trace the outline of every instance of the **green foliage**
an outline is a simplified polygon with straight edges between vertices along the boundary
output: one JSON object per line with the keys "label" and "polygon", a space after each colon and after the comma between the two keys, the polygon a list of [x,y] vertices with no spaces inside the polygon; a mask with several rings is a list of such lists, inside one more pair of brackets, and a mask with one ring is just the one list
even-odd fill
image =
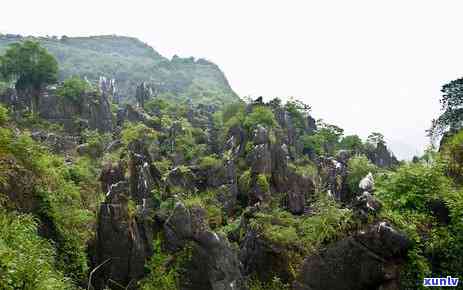
{"label": "green foliage", "polygon": [[270,190],[269,177],[266,177],[268,176],[264,174],[260,174],[258,175],[257,176],[257,184],[262,191],[265,192],[269,192]]}
{"label": "green foliage", "polygon": [[373,164],[371,162],[366,156],[362,155],[358,155],[349,159],[348,164],[348,170],[347,183],[351,193],[358,193],[359,189],[359,182],[370,172],[373,174],[377,172],[377,167]]}
{"label": "green foliage", "polygon": [[269,240],[275,243],[289,248],[294,247],[303,249],[305,255],[312,253],[320,248],[324,244],[337,240],[347,233],[351,225],[352,215],[351,211],[347,209],[341,209],[336,202],[325,194],[321,194],[314,205],[314,215],[297,217],[285,211],[274,209],[268,213],[261,212],[256,214],[255,218],[251,222],[251,226],[259,231]]}
{"label": "green foliage", "polygon": [[339,149],[349,150],[353,152],[358,153],[362,152],[364,148],[363,143],[361,139],[358,135],[347,135],[349,136],[344,136],[341,140],[339,145]]}
{"label": "green foliage", "polygon": [[28,90],[32,91],[33,101],[33,107],[37,110],[38,97],[38,93],[44,86],[57,82],[58,64],[55,58],[44,48],[37,42],[29,41],[25,41],[21,43],[14,43],[9,46],[4,55],[0,57],[0,72],[6,79],[15,81],[16,90]]}
{"label": "green foliage", "polygon": [[85,141],[88,145],[88,151],[93,155],[98,157],[102,155],[106,146],[110,143],[111,139],[111,135],[109,133],[103,134],[100,133],[96,130],[90,130],[86,129],[82,134]]}
{"label": "green foliage", "polygon": [[185,196],[182,200],[186,207],[191,208],[202,208],[206,211],[207,215],[207,221],[212,230],[222,225],[224,221],[224,214],[220,205],[217,200],[215,191],[207,191],[209,192],[197,193],[199,194],[189,195]]}
{"label": "green foliage", "polygon": [[245,193],[249,192],[251,184],[251,171],[248,169],[243,172],[239,178],[238,183],[240,190]]}
{"label": "green foliage", "polygon": [[139,285],[142,290],[172,290],[181,289],[181,279],[189,277],[184,277],[185,267],[192,257],[192,247],[189,243],[182,251],[175,253],[175,255],[169,254],[162,250],[162,244],[159,234],[153,242],[154,253],[146,266],[149,273],[145,278],[139,281]]}
{"label": "green foliage", "polygon": [[445,131],[449,130],[452,132],[456,132],[462,128],[462,116],[463,94],[463,77],[452,81],[444,85],[441,90],[442,96],[440,100],[441,106],[441,114],[438,118],[433,120],[431,128],[428,132],[431,137],[437,137],[442,135]]}
{"label": "green foliage", "polygon": [[0,59],[0,70],[4,77],[8,79],[13,79],[16,83],[16,87],[19,89],[35,88],[36,89],[40,88],[47,84],[54,83],[57,79],[58,64],[52,55],[50,55],[46,49],[40,46],[39,42],[27,41],[24,42],[11,44],[4,54]]}
{"label": "green foliage", "polygon": [[442,154],[442,156],[446,161],[447,168],[447,172],[457,183],[462,184],[463,182],[463,131],[460,131],[453,136],[445,142],[440,150]]}
{"label": "green foliage", "polygon": [[9,113],[7,108],[0,104],[0,126],[6,125],[5,124],[9,119]]}
{"label": "green foliage", "polygon": [[74,76],[64,81],[63,84],[58,87],[57,91],[57,95],[62,97],[74,103],[80,103],[85,94],[90,92],[92,88],[88,82],[78,77]]}
{"label": "green foliage", "polygon": [[200,162],[200,166],[203,168],[218,168],[222,166],[223,166],[223,161],[219,159],[216,156],[210,155],[202,158]]}
{"label": "green foliage", "polygon": [[[57,249],[57,267],[75,281],[82,281],[85,277],[87,269],[86,242],[92,237],[95,218],[91,211],[92,207],[87,208],[83,207],[89,199],[84,195],[95,196],[94,190],[85,189],[84,185],[92,186],[84,176],[77,173],[66,165],[63,158],[50,153],[25,134],[14,135],[10,129],[0,128],[0,158],[14,158],[19,165],[33,174],[36,178],[30,180],[34,197],[38,201],[37,210],[33,213],[46,222],[50,237],[55,242]],[[2,176],[4,172],[0,172],[0,181]]]}
{"label": "green foliage", "polygon": [[124,123],[124,127],[121,134],[124,145],[127,146],[134,141],[142,141],[146,143],[146,144],[150,144],[156,141],[158,137],[158,133],[155,130],[148,127],[142,123]]}
{"label": "green foliage", "polygon": [[173,258],[172,256],[163,252],[161,248],[161,240],[158,238],[153,241],[153,248],[154,252],[147,266],[147,267],[150,272],[147,277],[140,281],[139,284],[142,290],[172,290],[179,289],[179,274],[177,270],[176,265],[172,266],[169,265],[170,260]]}
{"label": "green foliage", "polygon": [[235,102],[237,103],[233,103],[226,106],[222,109],[222,116],[221,114],[223,124],[225,124],[231,120],[234,117],[238,115],[243,115],[244,113],[245,108],[245,104],[241,102]]}
{"label": "green foliage", "polygon": [[275,276],[272,280],[272,281],[266,283],[264,282],[259,281],[257,278],[253,278],[248,282],[248,286],[249,290],[289,290],[290,286],[289,285],[282,282],[279,278]]}
{"label": "green foliage", "polygon": [[261,125],[268,128],[272,128],[278,125],[277,124],[277,123],[274,115],[271,109],[264,106],[255,106],[250,114],[246,115],[243,124],[248,130],[250,130],[254,129],[257,125]]}
{"label": "green foliage", "polygon": [[9,213],[0,208],[0,288],[5,290],[12,289],[74,289],[75,287],[54,267],[55,263],[55,252],[52,246],[44,239],[40,237],[37,232],[37,223],[32,216]]}
{"label": "green foliage", "polygon": [[311,109],[312,108],[308,105],[307,105],[296,99],[291,99],[285,103],[285,108],[291,118],[293,125],[297,128],[301,130],[303,130],[306,126],[306,121],[308,116]]}
{"label": "green foliage", "polygon": [[0,76],[0,95],[1,95],[6,92],[6,91],[8,88],[8,83],[1,80],[1,73]]}
{"label": "green foliage", "polygon": [[[392,222],[399,229],[405,232],[413,242],[413,247],[409,252],[409,259],[402,275],[401,281],[405,289],[420,287],[416,281],[422,281],[423,277],[457,275],[463,271],[462,264],[454,258],[463,255],[463,241],[461,234],[463,227],[463,192],[452,188],[451,182],[445,174],[445,164],[437,159],[433,161],[412,163],[403,165],[394,172],[377,176],[377,195],[382,200],[384,208],[381,215],[386,219]],[[440,224],[429,208],[429,203],[435,200],[441,200],[449,207],[451,220],[449,225]],[[426,258],[432,258],[433,264]]]}
{"label": "green foliage", "polygon": [[312,152],[318,155],[334,155],[335,151],[339,146],[339,142],[344,130],[334,125],[328,124],[318,119],[317,130],[314,135],[305,135],[301,137],[303,146],[306,151]]}

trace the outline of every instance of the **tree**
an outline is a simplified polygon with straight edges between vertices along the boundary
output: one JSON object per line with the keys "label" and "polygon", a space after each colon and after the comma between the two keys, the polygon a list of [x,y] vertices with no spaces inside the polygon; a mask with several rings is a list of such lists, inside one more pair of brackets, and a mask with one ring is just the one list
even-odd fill
{"label": "tree", "polygon": [[11,44],[3,56],[0,57],[0,72],[5,79],[15,82],[15,86],[18,91],[22,91],[30,94],[32,101],[31,105],[33,113],[37,114],[38,100],[41,91],[44,87],[57,81],[58,64],[55,58],[44,48],[39,45],[39,43],[32,41],[23,41],[25,42]]}
{"label": "tree", "polygon": [[272,128],[276,126],[277,124],[275,117],[273,113],[269,108],[260,105],[255,107],[254,107],[253,111],[248,115],[246,117],[243,123],[244,126],[249,129],[254,129],[257,125],[261,125],[264,126],[268,128]]}
{"label": "tree", "polygon": [[463,78],[459,78],[461,79],[454,80],[444,85],[441,90],[442,94],[440,101],[442,114],[438,118],[433,120],[431,128],[427,131],[430,137],[435,137],[440,136],[448,130],[455,132],[461,129],[463,124]]}
{"label": "tree", "polygon": [[75,103],[79,103],[82,99],[86,93],[90,92],[91,88],[90,84],[86,81],[78,77],[71,77],[63,82],[63,84],[58,87],[57,91],[57,95],[62,97]]}
{"label": "tree", "polygon": [[363,151],[363,143],[361,139],[358,135],[349,135],[344,137],[343,137],[340,142],[339,147],[340,149],[351,150],[358,153]]}

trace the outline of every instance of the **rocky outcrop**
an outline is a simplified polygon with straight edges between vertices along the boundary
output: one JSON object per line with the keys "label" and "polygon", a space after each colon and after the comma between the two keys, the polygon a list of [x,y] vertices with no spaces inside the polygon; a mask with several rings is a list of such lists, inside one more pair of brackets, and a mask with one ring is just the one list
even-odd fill
{"label": "rocky outcrop", "polygon": [[322,157],[319,162],[319,169],[320,175],[323,181],[327,186],[328,192],[338,201],[344,202],[348,201],[351,197],[348,190],[347,181],[347,176],[348,174],[346,165],[340,162],[333,158],[329,157],[328,158]]}
{"label": "rocky outcrop", "polygon": [[140,227],[133,215],[134,208],[130,209],[128,203],[128,185],[124,180],[111,186],[104,203],[100,207],[98,218],[97,235],[97,265],[105,264],[96,276],[95,281],[96,289],[102,289],[106,286],[116,289],[120,285],[129,286],[129,289],[135,289],[135,282],[144,275],[144,265],[147,260],[152,254],[152,250],[151,246],[152,240],[144,234],[144,229]]}
{"label": "rocky outcrop", "polygon": [[105,264],[95,277],[97,289],[102,289],[107,286],[116,289],[118,284],[131,289],[135,289],[136,282],[145,275],[144,268],[146,261],[153,255],[152,242],[154,235],[154,214],[155,204],[151,197],[151,192],[155,187],[159,187],[160,175],[159,171],[153,166],[144,144],[137,141],[129,145],[129,179],[125,180],[123,167],[120,163],[114,164],[108,164],[103,168],[100,178],[102,190],[107,193],[104,203],[101,204],[98,218],[95,266]]}
{"label": "rocky outcrop", "polygon": [[274,277],[274,275],[278,275],[283,281],[289,281],[291,276],[290,269],[290,260],[286,253],[286,249],[274,243],[272,243],[266,240],[256,231],[249,228],[240,244],[240,259],[243,265],[243,270],[245,275],[250,275],[255,274],[263,281],[271,281]]}
{"label": "rocky outcrop", "polygon": [[237,290],[244,289],[244,280],[241,273],[241,266],[236,251],[232,249],[227,239],[210,230],[205,221],[205,214],[204,209],[198,208],[187,209],[182,203],[178,202],[170,216],[164,224],[164,229],[166,240],[166,247],[171,251],[178,251],[184,248],[187,243],[192,243],[193,249],[193,253],[187,264],[187,276],[182,283],[182,289],[189,290]]}
{"label": "rocky outcrop", "polygon": [[137,106],[143,108],[146,101],[148,101],[151,97],[153,93],[153,92],[150,86],[145,82],[141,82],[137,87],[136,89],[135,98],[137,102]]}
{"label": "rocky outcrop", "polygon": [[320,253],[306,258],[299,276],[298,281],[294,283],[294,290],[358,290],[379,289],[381,286],[387,289],[398,289],[398,278],[399,267],[401,263],[406,256],[410,243],[406,236],[398,232],[385,222],[378,222],[364,230],[331,245],[324,251]]}
{"label": "rocky outcrop", "polygon": [[59,134],[42,131],[35,131],[31,133],[31,138],[42,143],[52,150],[52,152],[57,153],[69,153],[74,150],[78,146],[79,142],[79,137],[68,136],[63,134]]}
{"label": "rocky outcrop", "polygon": [[372,163],[379,167],[384,168],[390,168],[398,165],[399,163],[397,159],[392,152],[389,151],[389,150],[384,143],[380,142],[373,148],[375,149],[372,150],[367,150],[366,153],[367,157],[371,160]]}

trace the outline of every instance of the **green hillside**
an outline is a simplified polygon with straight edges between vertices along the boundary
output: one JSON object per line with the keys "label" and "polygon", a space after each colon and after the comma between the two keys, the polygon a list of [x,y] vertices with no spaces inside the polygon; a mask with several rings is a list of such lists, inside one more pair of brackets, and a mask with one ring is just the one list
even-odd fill
{"label": "green hillside", "polygon": [[[133,99],[136,85],[142,81],[147,81],[158,93],[167,97],[182,100],[191,98],[194,103],[228,103],[237,100],[237,96],[233,91],[224,75],[218,66],[204,59],[182,58],[175,56],[170,60],[162,56],[151,47],[135,38],[109,35],[109,36],[73,37],[34,37],[33,39],[38,41],[56,57],[60,66],[60,80],[64,79],[74,75],[84,76],[94,82],[101,76],[115,79],[121,96],[123,100]],[[17,35],[0,35],[0,55],[9,44],[31,38]]]}

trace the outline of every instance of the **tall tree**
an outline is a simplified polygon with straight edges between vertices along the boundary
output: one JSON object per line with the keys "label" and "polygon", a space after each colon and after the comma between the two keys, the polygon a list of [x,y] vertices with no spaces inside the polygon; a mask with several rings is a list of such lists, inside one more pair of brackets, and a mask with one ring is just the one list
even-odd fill
{"label": "tall tree", "polygon": [[33,114],[37,114],[39,96],[44,87],[57,81],[58,64],[55,58],[44,48],[39,45],[39,43],[32,41],[23,41],[25,42],[11,44],[3,56],[0,56],[0,72],[6,80],[15,82],[16,89],[30,95],[32,103],[31,104]]}
{"label": "tall tree", "polygon": [[433,120],[431,128],[428,131],[429,135],[434,138],[440,136],[447,131],[455,132],[463,128],[463,78],[459,78],[461,79],[454,80],[444,85],[441,90],[442,94],[440,101],[442,114],[438,118]]}

